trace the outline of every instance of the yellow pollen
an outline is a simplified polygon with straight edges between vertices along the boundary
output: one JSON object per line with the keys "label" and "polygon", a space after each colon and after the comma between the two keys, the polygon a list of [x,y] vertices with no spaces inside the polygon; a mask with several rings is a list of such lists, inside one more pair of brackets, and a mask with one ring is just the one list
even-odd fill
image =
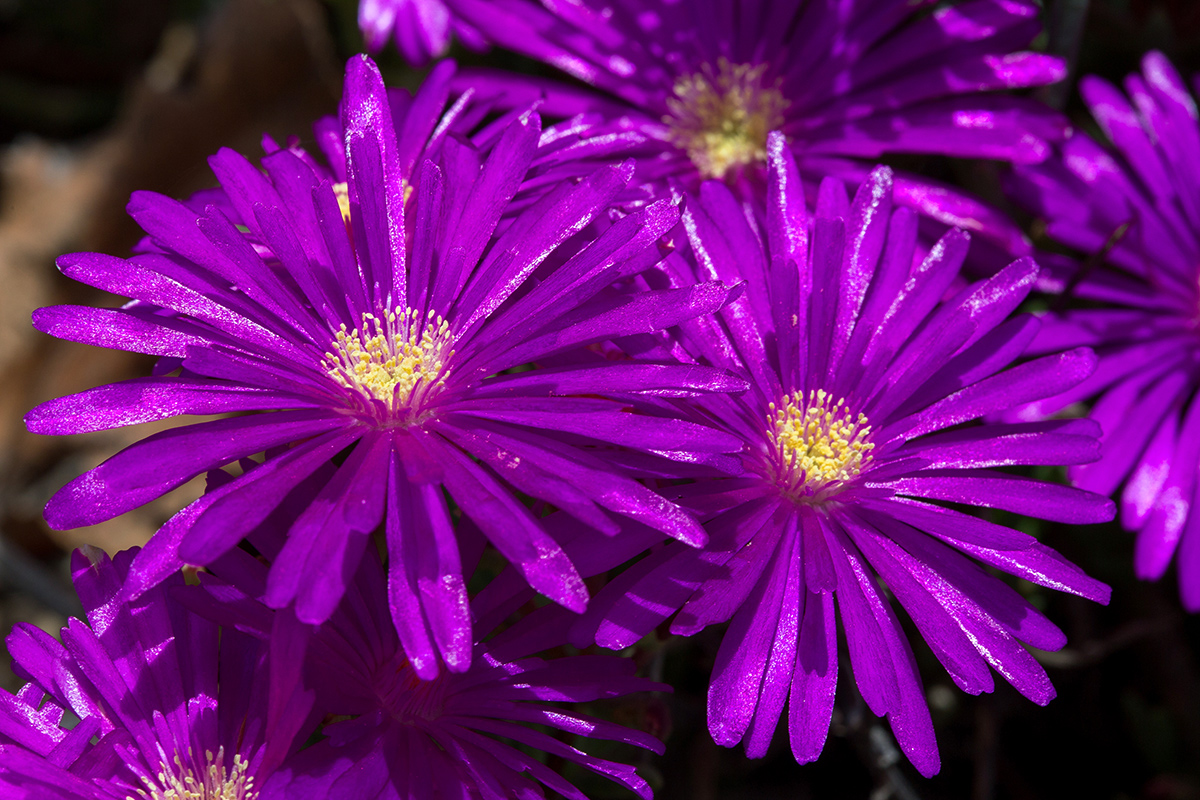
{"label": "yellow pollen", "polygon": [[333,343],[333,351],[326,353],[322,365],[336,382],[346,388],[356,390],[370,399],[379,400],[393,412],[417,404],[444,386],[449,370],[446,366],[454,353],[449,324],[439,315],[430,311],[422,321],[418,312],[406,308],[388,312],[382,319],[372,314],[363,315],[361,326],[350,333],[343,323]]}
{"label": "yellow pollen", "polygon": [[[171,769],[164,763],[155,781],[143,775],[142,780],[146,788],[137,790],[141,800],[255,800],[259,794],[253,787],[254,779],[248,773],[249,764],[238,754],[234,755],[232,769],[226,770],[223,746],[215,755],[210,751],[206,751],[207,768],[198,778],[190,767],[185,766],[178,753],[174,759],[175,768]],[[126,800],[139,800],[129,795]]]}
{"label": "yellow pollen", "polygon": [[869,441],[871,431],[866,415],[858,414],[856,419],[841,398],[836,401],[822,389],[803,395],[797,392],[786,398],[781,409],[772,402],[767,422],[772,426],[770,434],[778,480],[789,497],[821,499],[829,494],[823,490],[854,478],[871,462],[870,452],[875,446]]}
{"label": "yellow pollen", "polygon": [[674,95],[666,101],[670,113],[662,119],[670,128],[672,141],[687,152],[692,161],[705,178],[724,178],[729,169],[765,161],[767,134],[784,124],[783,113],[789,104],[779,89],[780,81],[765,87],[763,80],[768,65],[732,64],[723,57],[718,60],[716,72],[706,63],[700,72],[679,78],[673,87]]}
{"label": "yellow pollen", "polygon": [[351,213],[348,186],[348,182],[340,182],[332,185],[344,223],[349,227],[351,220]]}
{"label": "yellow pollen", "polygon": [[[351,212],[348,183],[343,181],[332,185],[344,223],[349,227],[351,223]],[[407,206],[412,194],[414,188],[406,179],[402,179],[403,202]]]}

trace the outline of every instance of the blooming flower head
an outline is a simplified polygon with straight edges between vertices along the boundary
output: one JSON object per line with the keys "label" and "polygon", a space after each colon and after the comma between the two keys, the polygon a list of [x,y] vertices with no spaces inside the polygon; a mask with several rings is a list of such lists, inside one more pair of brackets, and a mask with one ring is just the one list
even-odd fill
{"label": "blooming flower head", "polygon": [[[930,1],[904,2],[769,0],[758,4],[721,0],[538,3],[509,1],[479,30],[501,44],[554,65],[598,89],[591,93],[534,79],[524,81],[546,95],[545,113],[573,114],[583,109],[601,109],[611,117],[628,116],[655,144],[638,163],[644,180],[675,179],[694,190],[702,179],[719,178],[754,195],[764,186],[767,132],[781,129],[808,180],[831,174],[859,182],[879,155],[890,151],[1036,162],[1049,155],[1048,142],[1062,138],[1067,126],[1063,117],[1029,100],[992,92],[1057,82],[1066,72],[1060,59],[1014,49],[1028,45],[1040,30],[1038,4],[1024,0],[979,0],[937,5]],[[1028,249],[1019,230],[990,207],[943,185],[908,175],[896,183],[897,199],[949,224],[987,232],[1015,251]],[[522,77],[474,72],[460,83],[516,92]]]}
{"label": "blooming flower head", "polygon": [[1089,301],[1090,308],[1059,310],[1044,315],[1042,331],[1032,346],[1043,351],[1078,345],[1095,347],[1099,360],[1095,374],[1071,391],[1026,409],[1024,415],[1036,418],[1081,400],[1095,398],[1090,416],[1104,428],[1102,460],[1073,468],[1069,474],[1077,485],[1107,495],[1122,487],[1120,520],[1127,529],[1137,532],[1135,571],[1144,579],[1160,579],[1178,550],[1178,577],[1183,603],[1190,611],[1200,611],[1200,531],[1196,531],[1197,465],[1200,461],[1200,292],[1200,209],[1195,188],[1200,184],[1200,131],[1195,100],[1176,71],[1160,52],[1145,55],[1141,73],[1127,77],[1124,93],[1099,77],[1087,77],[1079,84],[1084,99],[1112,146],[1105,147],[1079,131],[1063,144],[1061,154],[1039,166],[1022,168],[1013,175],[1012,194],[1044,219],[1047,236],[1089,255],[1096,262],[1086,268],[1060,257],[1044,288]]}
{"label": "blooming flower head", "polygon": [[104,386],[39,406],[26,416],[31,431],[58,434],[95,430],[182,414],[242,414],[159,432],[131,446],[64,487],[46,506],[46,521],[59,529],[91,524],[135,508],[207,470],[265,453],[264,462],[182,510],[157,533],[135,562],[134,592],[189,563],[204,565],[230,549],[304,480],[335,457],[340,468],[308,501],[274,564],[266,597],[275,608],[294,604],[300,620],[316,624],[332,614],[376,528],[382,525],[389,555],[391,613],[418,675],[433,677],[442,658],[454,671],[468,668],[473,640],[449,496],[540,593],[579,611],[588,597],[577,572],[513,489],[560,507],[602,534],[618,530],[611,514],[633,517],[670,536],[699,545],[705,534],[691,515],[634,480],[635,472],[680,461],[683,472],[736,470],[736,437],[661,413],[639,397],[738,389],[745,384],[718,370],[663,364],[614,364],[605,369],[544,368],[510,372],[531,362],[617,336],[655,330],[719,308],[739,290],[713,283],[614,299],[597,295],[605,286],[660,260],[655,241],[676,223],[678,211],[663,201],[597,230],[610,201],[631,177],[629,165],[605,166],[582,179],[550,187],[497,233],[496,228],[534,158],[541,132],[536,114],[518,116],[484,153],[458,138],[445,137],[436,157],[406,172],[383,84],[373,64],[363,56],[349,63],[342,119],[346,183],[334,184],[288,148],[263,158],[264,173],[228,150],[213,159],[218,178],[244,232],[215,204],[199,211],[156,194],[138,193],[129,206],[155,247],[128,260],[88,253],[62,257],[58,266],[70,277],[135,300],[121,309],[54,307],[35,313],[35,326],[54,335],[168,357],[181,371]]}
{"label": "blooming flower head", "polygon": [[1032,537],[943,504],[999,509],[1067,523],[1092,523],[1112,519],[1112,503],[1101,496],[1012,474],[995,467],[1086,463],[1098,457],[1097,425],[1085,420],[1008,424],[977,421],[982,417],[1071,388],[1093,371],[1096,357],[1083,348],[1014,365],[1039,324],[1029,315],[1006,319],[1032,288],[1039,269],[1030,259],[1018,260],[991,278],[947,296],[969,244],[965,233],[951,230],[924,259],[914,257],[917,216],[892,204],[890,169],[878,167],[850,201],[836,179],[823,181],[810,227],[797,169],[782,134],[771,134],[766,229],[755,232],[726,185],[709,181],[689,203],[684,218],[693,259],[674,258],[665,267],[685,283],[692,273],[746,281],[748,292],[714,317],[682,324],[680,337],[659,343],[679,359],[724,366],[748,374],[752,388],[743,394],[689,400],[696,419],[722,425],[745,442],[745,475],[678,486],[672,496],[704,517],[710,541],[704,550],[664,545],[620,574],[600,592],[575,628],[576,641],[625,648],[677,612],[670,631],[688,636],[711,624],[730,621],[715,661],[708,697],[708,724],[715,741],[728,747],[743,741],[750,757],[764,756],[786,702],[792,750],[798,762],[813,761],[823,748],[831,717],[838,667],[838,625],[844,632],[855,682],[873,713],[887,716],[904,752],[924,775],[939,769],[936,743],[912,652],[883,586],[899,602],[956,684],[973,695],[994,688],[989,665],[1034,702],[1047,703],[1055,694],[1044,671],[1022,645],[1055,650],[1065,642],[1061,631],[981,563],[1050,587],[1106,602],[1109,590]]}
{"label": "blooming flower head", "polygon": [[[315,689],[317,706],[327,714],[322,739],[280,768],[273,783],[285,796],[359,800],[401,797],[542,798],[545,788],[574,800],[587,800],[577,787],[526,750],[540,751],[604,776],[649,799],[652,791],[631,766],[586,754],[560,735],[622,742],[662,753],[662,744],[651,735],[588,715],[567,705],[669,688],[635,676],[632,660],[613,656],[536,657],[535,653],[564,644],[568,611],[550,604],[530,613],[484,643],[477,642],[470,668],[462,674],[444,671],[432,680],[422,680],[405,654],[388,615],[386,578],[377,558],[368,553],[337,612],[311,636],[306,649],[306,683]],[[216,572],[229,569],[240,577],[238,588],[205,574],[203,587],[190,587],[185,602],[217,618],[237,619],[239,629],[267,639],[288,611],[274,612],[239,587],[265,584],[265,566],[237,549],[223,558]],[[516,610],[528,589],[501,582],[471,600],[479,632],[489,631]]]}
{"label": "blooming flower head", "polygon": [[[0,691],[0,789],[5,797],[104,800],[263,800],[279,796],[268,787],[272,774],[316,729],[312,693],[299,688],[292,647],[298,642],[292,632],[277,626],[269,646],[258,639],[208,621],[179,607],[168,596],[185,582],[178,574],[131,602],[122,597],[134,551],[127,551],[110,560],[97,550],[73,556],[73,577],[90,625],[72,619],[58,641],[33,625],[19,624],[6,641],[16,670],[31,680],[16,697]],[[80,720],[68,729],[61,720],[68,712]]]}

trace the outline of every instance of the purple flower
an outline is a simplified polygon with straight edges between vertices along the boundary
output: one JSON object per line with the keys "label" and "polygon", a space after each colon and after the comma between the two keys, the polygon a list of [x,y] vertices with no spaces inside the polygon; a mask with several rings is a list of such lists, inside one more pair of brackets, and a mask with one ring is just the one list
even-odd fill
{"label": "purple flower", "polygon": [[445,54],[448,49],[452,32],[471,49],[479,50],[486,48],[486,42],[474,28],[453,12],[444,0],[361,0],[358,11],[358,22],[368,50],[375,53],[385,46],[392,37],[399,51],[410,64],[420,66]]}
{"label": "purple flower", "polygon": [[[91,626],[72,619],[57,640],[32,625],[18,624],[6,641],[16,670],[31,681],[15,696],[0,691],[0,788],[4,796],[30,799],[163,800],[186,797],[261,800],[278,797],[269,787],[271,776],[316,728],[312,692],[300,688],[293,647],[304,641],[277,625],[269,644],[198,617],[168,599],[185,582],[179,574],[131,602],[122,598],[134,551],[126,551],[112,560],[95,550],[73,556],[73,578]],[[68,729],[60,723],[68,711],[80,720]]]}
{"label": "purple flower", "polygon": [[[551,604],[531,612],[484,643],[477,642],[470,668],[461,674],[444,671],[432,680],[423,680],[407,658],[388,615],[384,570],[373,554],[367,554],[337,611],[307,642],[305,683],[315,690],[317,707],[335,721],[323,726],[323,738],[279,769],[271,786],[289,797],[364,800],[401,797],[541,798],[543,786],[564,797],[587,800],[574,785],[524,749],[546,753],[618,782],[648,799],[653,793],[632,766],[589,755],[568,742],[574,737],[623,742],[661,753],[663,745],[653,736],[588,715],[564,705],[669,688],[635,676],[632,660],[613,656],[566,656],[549,659],[532,655],[562,645],[573,613]],[[204,587],[190,587],[181,599],[208,617],[233,620],[239,629],[267,639],[290,611],[273,612],[253,596],[267,582],[267,567],[241,550],[232,550],[219,563],[216,573],[237,575],[237,587],[204,574]],[[471,601],[480,634],[506,621],[528,595],[523,583],[497,579]],[[273,547],[260,528],[258,541],[271,552]]]}
{"label": "purple flower", "polygon": [[[934,7],[932,0],[910,2],[769,0],[753,3],[718,0],[536,3],[511,1],[498,4],[495,20],[477,27],[495,42],[553,65],[595,87],[594,92],[496,72],[465,71],[458,83],[520,96],[519,87],[546,94],[545,114],[600,110],[613,118],[625,116],[655,144],[639,162],[641,180],[676,178],[693,191],[703,178],[720,178],[747,192],[762,192],[768,131],[782,130],[806,177],[833,175],[859,183],[880,154],[899,151],[1038,163],[1068,128],[1064,117],[1030,100],[992,92],[1055,83],[1066,71],[1059,58],[1014,49],[1026,46],[1040,32],[1039,4],[1022,0],[974,0]],[[1015,253],[1030,249],[1019,230],[991,207],[948,186],[905,175],[895,183],[898,201],[951,225],[985,232]]]}
{"label": "purple flower", "polygon": [[659,349],[684,360],[726,367],[750,376],[750,392],[690,399],[695,419],[723,427],[746,443],[744,476],[694,481],[669,495],[704,517],[710,542],[703,551],[668,543],[613,579],[594,599],[573,633],[575,642],[627,647],[676,612],[670,631],[684,636],[729,620],[714,666],[708,697],[708,724],[715,741],[728,747],[743,741],[750,757],[764,756],[786,702],[792,751],[800,763],[817,759],[829,729],[838,669],[838,619],[843,630],[857,687],[873,713],[887,716],[903,750],[924,775],[939,768],[936,742],[912,652],[882,583],[903,608],[957,685],[973,695],[994,688],[989,665],[1034,702],[1047,703],[1055,693],[1043,669],[1022,645],[1055,650],[1066,641],[1058,628],[980,563],[1046,586],[1106,603],[1110,591],[1030,536],[943,504],[998,509],[1076,525],[1112,519],[1112,501],[1081,490],[1033,480],[995,467],[1085,463],[1098,458],[1097,425],[1085,420],[1002,424],[978,419],[1073,387],[1093,371],[1096,358],[1085,347],[1012,366],[1039,325],[1029,314],[1007,319],[1031,289],[1039,267],[1024,257],[987,280],[948,294],[969,245],[965,232],[949,231],[924,259],[914,258],[917,218],[908,208],[893,209],[891,171],[879,166],[850,202],[836,178],[823,181],[810,224],[797,169],[782,134],[771,134],[766,229],[754,231],[726,185],[708,181],[683,217],[694,260],[664,261],[670,279],[687,284],[694,274],[746,283],[746,294],[713,317],[684,322],[678,339],[661,341]]}
{"label": "purple flower", "polygon": [[1097,263],[1084,268],[1060,256],[1044,288],[1088,301],[1089,307],[1047,313],[1034,347],[1042,351],[1082,345],[1095,347],[1099,360],[1095,374],[1069,392],[1025,410],[1034,419],[1081,400],[1096,398],[1090,416],[1104,428],[1102,460],[1072,469],[1069,474],[1078,486],[1109,495],[1122,485],[1120,523],[1137,534],[1134,571],[1143,579],[1161,578],[1178,548],[1178,576],[1183,604],[1191,611],[1200,611],[1200,515],[1194,514],[1200,453],[1200,406],[1195,393],[1200,381],[1200,283],[1200,210],[1195,189],[1200,181],[1200,133],[1196,103],[1176,71],[1161,53],[1148,53],[1141,73],[1127,77],[1124,93],[1098,77],[1085,77],[1080,86],[1085,102],[1114,147],[1103,147],[1079,131],[1064,144],[1060,155],[1040,166],[1018,169],[1011,184],[1014,196],[1044,218],[1047,236],[1094,257]]}
{"label": "purple flower", "polygon": [[[92,524],[134,508],[210,469],[243,460],[244,473],[174,516],[137,557],[135,592],[188,564],[207,564],[234,546],[303,480],[336,456],[340,467],[308,500],[273,568],[265,597],[276,608],[293,603],[300,620],[318,624],[332,614],[377,526],[385,527],[390,573],[388,605],[415,670],[425,679],[438,673],[438,653],[454,671],[466,670],[472,656],[469,611],[448,495],[540,593],[580,611],[588,594],[574,567],[513,489],[560,507],[603,534],[619,530],[611,514],[628,516],[690,544],[703,544],[704,533],[694,517],[634,480],[643,470],[738,470],[736,437],[668,415],[639,398],[745,388],[742,381],[718,370],[667,364],[612,364],[603,369],[566,367],[512,370],[610,337],[657,330],[723,306],[738,290],[715,283],[614,298],[599,295],[603,288],[660,260],[655,241],[677,223],[678,211],[664,200],[608,225],[604,212],[633,172],[629,164],[601,168],[582,180],[551,186],[496,234],[496,227],[535,156],[541,132],[536,114],[520,115],[485,154],[456,137],[444,137],[435,157],[405,173],[402,152],[412,143],[396,135],[383,85],[375,66],[364,57],[350,61],[342,110],[346,184],[334,184],[288,148],[264,157],[265,174],[229,150],[211,161],[242,230],[215,205],[199,211],[159,195],[136,193],[129,208],[157,249],[125,260],[96,253],[61,257],[60,270],[79,281],[135,299],[120,310],[62,306],[37,311],[34,325],[56,336],[166,357],[157,375],[98,388],[43,404],[26,415],[31,431],[51,434],[78,433],[178,415],[260,411],[168,430],[143,439],[67,485],[46,506],[46,521],[60,529]],[[261,466],[245,459],[265,452]]]}

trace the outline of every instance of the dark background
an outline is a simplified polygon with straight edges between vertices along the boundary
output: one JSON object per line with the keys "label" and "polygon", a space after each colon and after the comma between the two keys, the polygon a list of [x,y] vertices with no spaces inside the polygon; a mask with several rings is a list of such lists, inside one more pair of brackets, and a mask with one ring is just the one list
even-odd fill
{"label": "dark background", "polygon": [[[147,372],[144,357],[58,342],[31,330],[29,311],[55,302],[116,304],[57,275],[53,257],[76,249],[124,254],[140,235],[123,210],[131,190],[152,189],[178,197],[212,184],[204,159],[222,145],[253,155],[263,132],[311,141],[311,120],[336,108],[344,60],[361,48],[354,0],[54,0],[0,0],[0,632],[22,620],[54,632],[80,611],[69,584],[67,554],[85,542],[113,551],[141,543],[164,519],[202,491],[196,482],[112,522],[70,532],[50,532],[41,521],[40,507],[58,486],[154,429],[154,425],[61,439],[27,435],[20,415],[42,400]],[[643,772],[664,798],[996,798],[1142,798],[1149,800],[1200,798],[1200,619],[1179,609],[1173,569],[1160,584],[1142,584],[1131,577],[1132,537],[1114,525],[1080,528],[1044,524],[1030,530],[1115,589],[1108,608],[1019,582],[1019,588],[1067,632],[1071,644],[1061,652],[1040,654],[1060,694],[1046,709],[1032,705],[997,677],[997,692],[977,698],[960,693],[912,631],[941,747],[943,772],[925,781],[895,751],[886,728],[864,710],[843,665],[838,707],[825,753],[816,765],[796,766],[782,730],[769,757],[754,762],[712,743],[704,725],[704,694],[721,631],[712,629],[693,639],[643,645],[636,654],[648,671],[677,687],[674,696],[623,701],[606,712],[667,735],[666,757],[645,756]],[[1036,94],[1094,132],[1074,87],[1080,74],[1097,73],[1119,82],[1150,48],[1162,49],[1188,76],[1200,69],[1200,1],[1180,0],[1046,0],[1047,31],[1035,45],[1071,59],[1072,78]],[[959,183],[1000,204],[1001,165],[899,157],[894,163]],[[414,86],[420,78],[389,51],[379,57],[390,83]],[[455,53],[466,61],[539,69],[515,56]],[[631,797],[608,784],[573,775],[591,797]],[[0,657],[0,685],[13,692],[21,685]]]}

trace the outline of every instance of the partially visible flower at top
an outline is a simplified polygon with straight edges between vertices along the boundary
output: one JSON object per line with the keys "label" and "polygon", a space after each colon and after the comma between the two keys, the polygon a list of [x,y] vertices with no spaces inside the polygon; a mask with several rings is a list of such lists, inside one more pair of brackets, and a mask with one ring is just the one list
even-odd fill
{"label": "partially visible flower at top", "polygon": [[[37,800],[267,800],[281,797],[270,788],[271,775],[317,730],[313,693],[300,687],[299,661],[304,641],[283,614],[267,642],[213,623],[179,607],[169,595],[185,582],[179,574],[131,602],[122,597],[135,551],[125,551],[112,560],[97,550],[73,554],[73,579],[91,625],[71,619],[59,641],[32,625],[18,624],[6,641],[17,673],[31,680],[16,696],[0,691],[0,792],[4,797]],[[79,719],[71,728],[62,723],[66,713]]]}
{"label": "partially visible flower at top", "polygon": [[[405,207],[413,203],[414,174],[425,160],[437,161],[448,138],[467,142],[481,154],[489,153],[512,123],[538,108],[539,98],[530,96],[524,104],[504,103],[504,95],[468,89],[459,93],[451,89],[459,68],[453,60],[445,60],[434,66],[414,93],[404,88],[386,89],[386,103],[378,111],[378,121],[392,130],[386,135],[396,143],[390,160],[403,183]],[[497,229],[500,233],[512,218],[564,180],[579,180],[601,167],[644,151],[645,137],[626,121],[605,119],[600,113],[585,113],[543,129],[527,171],[505,209]],[[261,142],[267,158],[262,163],[275,180],[287,180],[283,165],[295,166],[295,158],[304,163],[319,179],[331,181],[342,210],[349,213],[346,126],[359,113],[344,105],[362,100],[347,93],[339,114],[321,117],[312,125],[316,152],[307,152],[295,136],[282,144],[266,134]],[[208,161],[222,183],[216,187],[202,190],[182,202],[199,214],[213,204],[242,230],[261,256],[274,257],[262,235],[253,206],[240,187],[239,173],[245,169],[243,158],[224,149]],[[643,204],[656,198],[632,186],[622,193],[623,201]],[[160,250],[148,236],[134,250],[143,251]],[[294,158],[278,155],[285,148]],[[459,141],[449,146],[458,151]]]}
{"label": "partially visible flower at top", "polygon": [[1039,267],[1024,257],[987,280],[946,296],[967,251],[968,235],[949,231],[924,259],[914,259],[917,215],[892,205],[890,169],[878,167],[850,201],[835,178],[822,182],[811,227],[796,166],[781,134],[771,134],[766,229],[753,231],[729,188],[714,180],[688,201],[684,217],[693,261],[678,253],[663,265],[683,285],[696,277],[747,282],[746,294],[712,317],[688,322],[660,348],[678,358],[743,371],[751,380],[750,392],[684,400],[696,421],[721,426],[747,443],[743,477],[698,479],[667,494],[704,517],[710,541],[702,551],[669,542],[620,574],[599,592],[575,627],[575,642],[626,648],[674,614],[671,632],[689,636],[709,625],[730,621],[714,663],[708,698],[708,728],[719,745],[744,743],[751,758],[765,755],[786,701],[792,750],[800,763],[818,758],[831,720],[838,669],[838,618],[843,629],[855,681],[869,709],[888,720],[909,760],[926,776],[940,768],[936,742],[913,654],[888,596],[896,598],[958,687],[972,694],[993,690],[992,667],[1028,698],[1044,705],[1055,695],[1049,678],[1024,645],[1057,650],[1066,638],[1047,618],[977,562],[1052,588],[1107,603],[1109,589],[1030,536],[942,504],[997,509],[1072,524],[1103,522],[1113,517],[1113,503],[1102,496],[993,469],[1000,466],[1081,464],[1098,458],[1097,425],[1085,420],[1009,424],[981,422],[982,417],[1072,388],[1093,371],[1096,357],[1084,347],[1013,366],[1039,325],[1029,314],[1007,319],[1032,288]]}
{"label": "partially visible flower at top", "polygon": [[391,613],[416,672],[426,679],[438,673],[440,656],[453,671],[466,670],[471,658],[470,618],[448,495],[540,593],[580,611],[588,594],[574,568],[514,489],[562,508],[602,535],[619,529],[610,514],[625,515],[695,546],[706,539],[695,518],[634,479],[645,472],[669,476],[737,470],[740,441],[722,432],[666,415],[640,398],[743,389],[744,382],[718,369],[620,362],[603,368],[516,368],[616,336],[657,330],[721,307],[741,289],[712,283],[615,299],[597,295],[615,279],[642,271],[662,258],[655,243],[679,218],[675,206],[659,201],[596,232],[582,230],[603,214],[633,172],[627,164],[601,168],[579,182],[559,183],[530,205],[499,235],[493,233],[537,150],[541,125],[533,113],[512,122],[487,154],[451,137],[409,177],[401,175],[383,82],[369,58],[355,57],[348,66],[343,114],[347,183],[339,188],[286,148],[263,158],[266,175],[229,150],[214,160],[220,182],[248,234],[214,206],[198,212],[162,196],[138,192],[129,207],[158,249],[126,259],[87,253],[61,257],[59,268],[72,278],[136,300],[121,309],[58,306],[35,312],[36,327],[63,338],[169,357],[159,375],[100,387],[40,405],[25,417],[31,431],[50,434],[79,433],[179,415],[261,411],[165,430],[132,445],[62,488],[46,506],[47,523],[60,529],[91,524],[133,509],[208,470],[265,452],[264,462],[182,510],[153,537],[134,563],[136,592],[189,563],[203,566],[230,549],[301,481],[340,454],[338,471],[306,504],[272,570],[266,598],[276,608],[293,604],[301,621],[318,624],[332,613],[378,525],[387,533]]}
{"label": "partially visible flower at top", "polygon": [[[649,734],[588,715],[568,705],[670,688],[636,676],[632,659],[604,655],[539,657],[534,654],[565,644],[564,617],[576,615],[552,604],[538,608],[484,643],[483,637],[515,611],[509,591],[485,591],[471,600],[479,637],[469,671],[461,674],[443,672],[432,680],[422,680],[406,657],[387,612],[385,574],[373,552],[367,554],[336,613],[310,636],[305,655],[305,684],[314,688],[316,706],[327,714],[323,738],[279,770],[275,779],[286,797],[368,800],[375,798],[542,798],[546,789],[573,800],[588,800],[578,788],[528,750],[544,753],[613,780],[648,799],[653,792],[632,766],[590,755],[569,742],[574,738],[617,741],[662,753],[662,744]],[[267,639],[278,626],[278,616],[243,587],[264,586],[267,567],[241,550],[229,551],[214,572],[239,574],[238,587],[206,574],[200,585],[180,595],[185,604],[215,619],[237,619],[239,629]]]}
{"label": "partially visible flower at top", "polygon": [[1080,81],[1082,96],[1113,146],[1105,147],[1078,131],[1063,145],[1061,154],[1042,165],[1017,169],[1011,183],[1013,197],[1043,217],[1047,236],[1089,255],[1095,263],[1084,266],[1062,257],[1046,259],[1054,267],[1043,288],[1088,302],[1089,308],[1057,309],[1047,314],[1033,347],[1041,351],[1081,345],[1094,347],[1100,360],[1095,374],[1071,391],[1024,409],[1025,418],[1044,417],[1080,400],[1096,399],[1090,415],[1104,429],[1102,460],[1074,468],[1068,473],[1077,485],[1107,495],[1122,487],[1120,523],[1137,534],[1134,571],[1143,579],[1160,579],[1178,550],[1178,579],[1184,607],[1200,612],[1200,514],[1196,513],[1200,486],[1200,302],[1200,130],[1196,103],[1180,76],[1160,52],[1145,55],[1141,73],[1128,76],[1124,93],[1101,78],[1090,76]]}
{"label": "partially visible flower at top", "polygon": [[[823,0],[768,0],[751,4],[734,0],[655,0],[547,2],[509,0],[496,4],[492,21],[477,27],[493,41],[553,65],[597,88],[591,92],[531,77],[475,70],[464,71],[456,83],[519,97],[523,86],[547,97],[542,113],[570,115],[595,109],[612,118],[627,116],[658,146],[639,160],[639,180],[677,179],[693,191],[704,178],[721,178],[740,191],[759,194],[764,186],[767,132],[783,131],[807,181],[830,175],[859,183],[881,153],[904,152],[1037,163],[1050,154],[1049,143],[1064,137],[1068,123],[1061,115],[1029,99],[996,93],[1002,90],[1042,85],[1063,79],[1066,69],[1060,58],[1014,49],[1027,46],[1040,31],[1039,4],[1025,0],[972,0],[935,6],[933,0],[851,0],[832,4]],[[1013,253],[1024,254],[1030,249],[1020,230],[995,209],[954,188],[913,175],[901,175],[896,182],[897,200],[945,223],[988,234]]]}
{"label": "partially visible flower at top", "polygon": [[487,44],[480,33],[452,10],[453,0],[449,4],[444,0],[361,0],[358,11],[358,23],[369,51],[378,52],[393,38],[399,51],[411,65],[420,66],[447,53],[452,33],[468,47],[475,50],[483,50]]}

